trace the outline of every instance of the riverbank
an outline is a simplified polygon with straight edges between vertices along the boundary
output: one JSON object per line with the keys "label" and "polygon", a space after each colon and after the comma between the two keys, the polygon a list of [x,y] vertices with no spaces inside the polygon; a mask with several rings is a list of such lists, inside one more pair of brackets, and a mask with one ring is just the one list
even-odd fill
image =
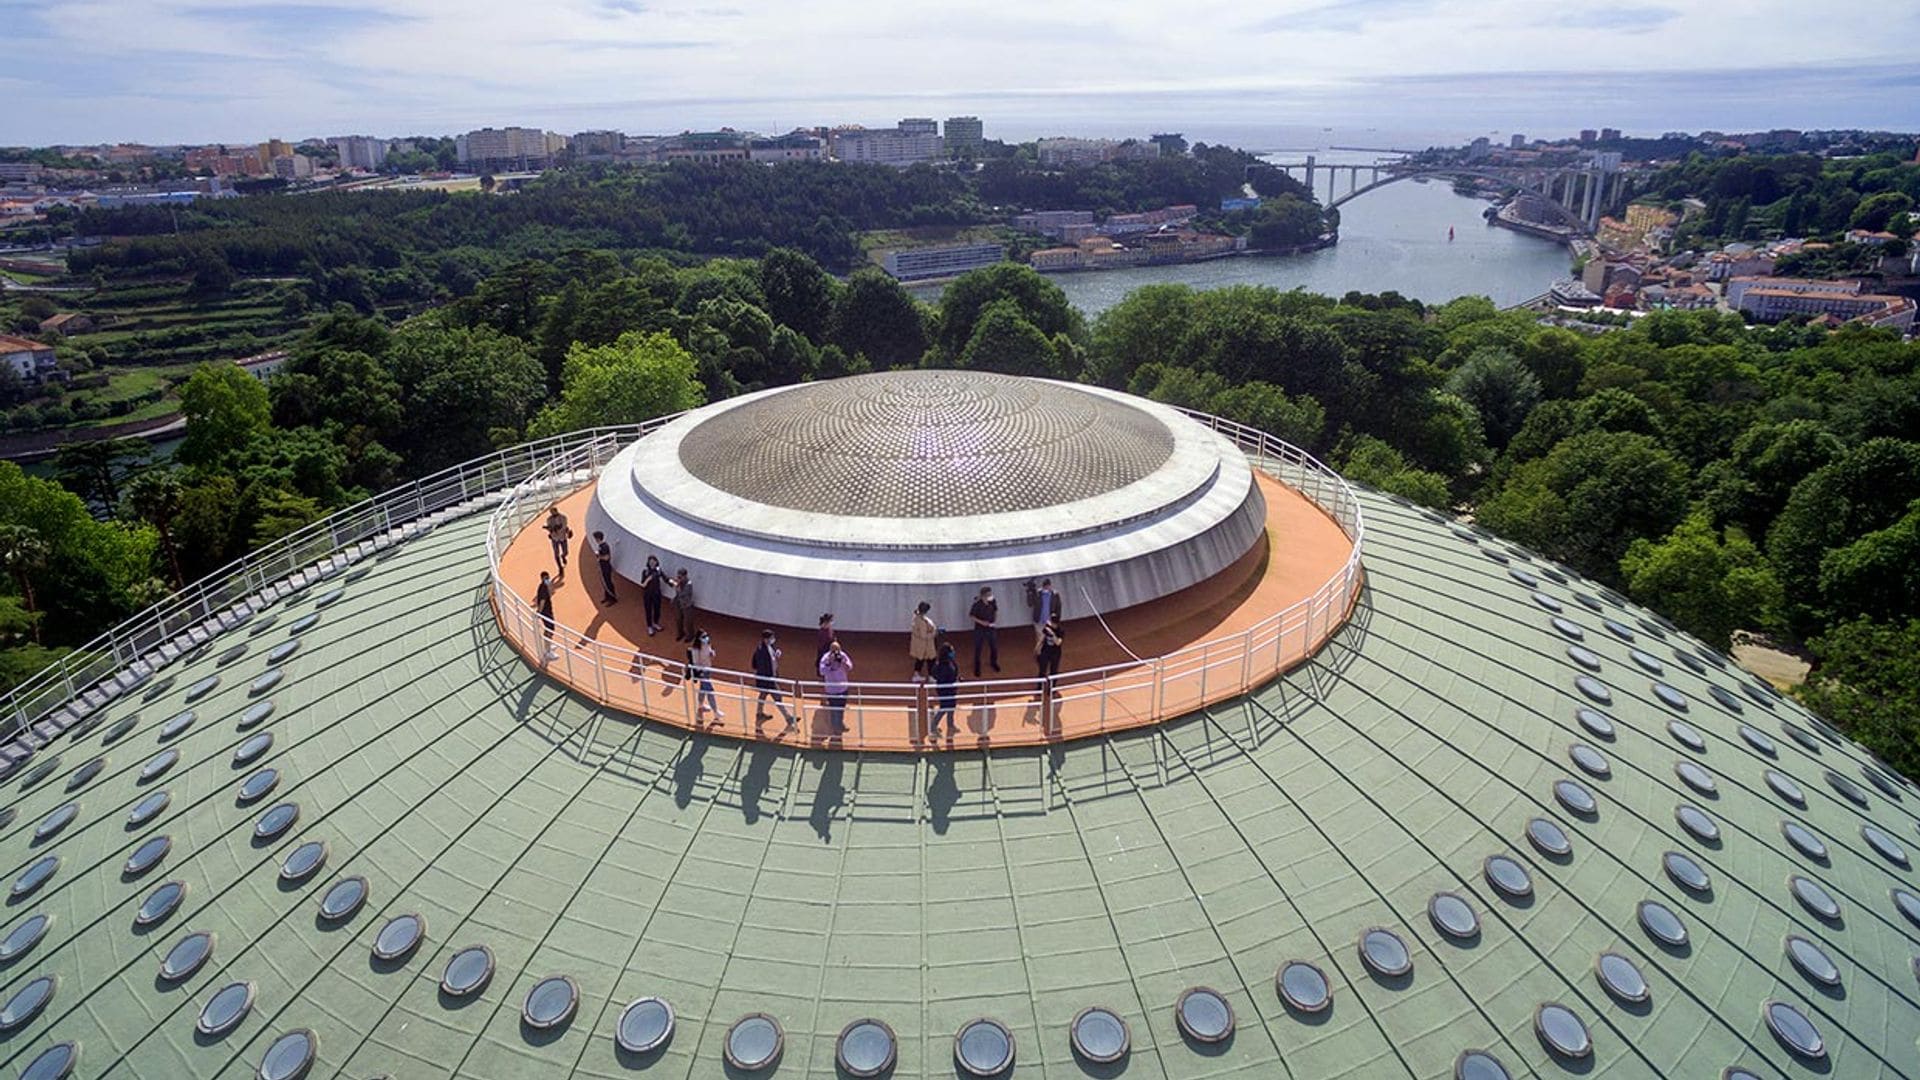
{"label": "riverbank", "polygon": [[0,436],[0,459],[23,463],[40,461],[53,457],[63,445],[137,437],[149,439],[162,438],[184,431],[185,417],[176,412],[170,415],[147,420],[89,427],[66,427]]}

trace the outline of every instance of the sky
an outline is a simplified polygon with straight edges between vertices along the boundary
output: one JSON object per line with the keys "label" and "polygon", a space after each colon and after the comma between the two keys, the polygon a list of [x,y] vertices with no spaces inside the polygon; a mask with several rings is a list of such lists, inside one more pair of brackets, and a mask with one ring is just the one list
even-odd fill
{"label": "sky", "polygon": [[660,133],[725,126],[769,132],[828,123],[887,124],[904,115],[979,114],[990,138],[1021,139],[1050,134],[1132,134],[1167,129],[1253,148],[1317,141],[1330,127],[1340,137],[1437,141],[1516,131],[1550,138],[1604,125],[1648,135],[1670,130],[1920,126],[1920,63],[1910,45],[1920,30],[1920,0],[1739,0],[1731,5],[1632,0],[1582,4],[1533,0],[1046,0],[533,0],[350,0],[280,3],[263,0],[0,0],[0,144],[238,142],[344,134],[444,134],[492,124]]}

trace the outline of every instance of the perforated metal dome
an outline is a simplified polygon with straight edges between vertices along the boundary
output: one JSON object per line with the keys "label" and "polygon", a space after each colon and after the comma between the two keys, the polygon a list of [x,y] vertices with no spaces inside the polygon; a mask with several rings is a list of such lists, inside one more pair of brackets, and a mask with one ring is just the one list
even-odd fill
{"label": "perforated metal dome", "polygon": [[1160,418],[1120,401],[1060,383],[975,372],[910,370],[886,372],[801,386],[720,413],[695,427],[679,444],[680,461],[695,477],[723,491],[762,504],[812,512],[864,517],[933,518],[1014,512],[1049,507],[1101,495],[1143,479],[1165,463],[1174,450],[1174,437]]}

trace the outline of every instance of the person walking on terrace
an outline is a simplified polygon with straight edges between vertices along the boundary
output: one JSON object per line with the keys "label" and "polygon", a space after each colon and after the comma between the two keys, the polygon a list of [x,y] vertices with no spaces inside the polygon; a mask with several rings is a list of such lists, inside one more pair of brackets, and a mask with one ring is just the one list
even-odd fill
{"label": "person walking on terrace", "polygon": [[922,684],[929,674],[937,656],[936,643],[938,628],[930,616],[931,604],[921,600],[912,616],[910,632],[910,655],[913,662],[913,682]]}
{"label": "person walking on terrace", "polygon": [[1044,642],[1044,628],[1051,622],[1058,621],[1061,611],[1060,599],[1049,578],[1040,580],[1037,587],[1030,578],[1027,583],[1027,599],[1035,633],[1035,648],[1040,648]]}
{"label": "person walking on terrace", "polygon": [[614,575],[611,546],[607,541],[603,532],[595,531],[592,535],[595,546],[595,553],[603,585],[603,603],[610,605],[617,601],[614,583]]}
{"label": "person walking on terrace", "polygon": [[691,634],[692,643],[687,649],[687,681],[697,684],[696,715],[696,725],[700,714],[710,710],[715,724],[725,719],[719,707],[712,678],[712,669],[716,654],[707,631],[696,629]]}
{"label": "person walking on terrace", "polygon": [[673,592],[672,598],[676,613],[676,641],[694,641],[696,610],[694,588],[687,569],[681,567],[671,584]]}
{"label": "person walking on terrace", "polygon": [[534,598],[534,605],[542,623],[545,646],[543,655],[546,660],[550,661],[557,658],[558,654],[553,644],[555,625],[553,606],[553,581],[548,571],[541,571]]}
{"label": "person walking on terrace", "polygon": [[1036,656],[1039,677],[1042,681],[1044,690],[1051,694],[1054,679],[1059,673],[1062,659],[1064,634],[1057,612],[1054,617],[1041,628],[1042,641]]}
{"label": "person walking on terrace", "polygon": [[760,642],[752,658],[757,694],[755,724],[764,723],[767,717],[765,705],[769,699],[785,720],[785,730],[790,731],[796,727],[796,717],[784,702],[778,683],[778,667],[782,652],[778,647],[775,632],[771,629],[763,629]]}
{"label": "person walking on terrace", "polygon": [[568,554],[568,547],[573,534],[567,519],[557,504],[550,507],[544,527],[550,541],[557,567],[557,578],[564,580]]}
{"label": "person walking on terrace", "polygon": [[933,678],[937,688],[938,707],[932,715],[929,726],[929,735],[937,735],[943,718],[946,724],[946,733],[950,738],[958,734],[955,716],[957,704],[957,684],[960,673],[955,650],[951,644],[942,645],[939,657],[933,667]]}
{"label": "person walking on terrace", "polygon": [[988,652],[992,671],[1001,671],[998,659],[997,630],[998,605],[990,586],[982,586],[970,610],[970,616],[973,626],[973,672],[976,679],[981,678],[981,658],[983,649]]}
{"label": "person walking on terrace", "polygon": [[829,646],[818,662],[818,671],[825,684],[825,694],[829,707],[829,721],[831,735],[838,736],[846,733],[845,717],[853,661],[836,639]]}
{"label": "person walking on terrace", "polygon": [[648,633],[651,637],[663,628],[662,618],[663,594],[666,577],[660,566],[658,557],[649,555],[640,580],[643,594],[643,604]]}

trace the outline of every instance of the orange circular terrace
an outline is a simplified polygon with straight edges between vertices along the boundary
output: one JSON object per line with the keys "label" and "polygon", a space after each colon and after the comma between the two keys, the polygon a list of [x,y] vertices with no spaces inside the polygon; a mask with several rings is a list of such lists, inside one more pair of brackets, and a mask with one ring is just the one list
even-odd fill
{"label": "orange circular terrace", "polygon": [[[837,637],[856,663],[841,735],[834,735],[822,681],[814,674],[815,630],[700,612],[698,622],[711,636],[716,655],[712,676],[722,716],[696,714],[695,687],[686,682],[684,649],[671,630],[649,635],[637,584],[617,577],[618,602],[605,605],[586,529],[576,529],[567,572],[554,591],[554,625],[550,645],[532,602],[541,571],[555,567],[541,518],[556,504],[572,523],[584,522],[597,477],[619,445],[610,438],[557,458],[517,487],[495,513],[489,533],[494,614],[505,639],[532,665],[581,695],[615,710],[673,726],[739,738],[836,749],[917,752],[1042,744],[1155,724],[1243,694],[1313,656],[1345,622],[1362,588],[1361,521],[1352,493],[1340,478],[1311,457],[1260,432],[1195,414],[1246,453],[1266,504],[1265,532],[1247,553],[1219,573],[1170,597],[1066,622],[1063,672],[1044,693],[1023,606],[1002,602],[1000,672],[972,679],[972,640],[967,629],[950,630],[963,675],[957,688],[956,735],[927,729],[938,702],[935,686],[913,683],[906,610],[898,632],[840,632]],[[750,659],[764,629],[774,629],[782,651],[780,691],[799,722],[790,730],[779,712],[758,700]],[[947,627],[967,624],[955,613],[944,615]],[[665,421],[640,429],[643,438]]]}

